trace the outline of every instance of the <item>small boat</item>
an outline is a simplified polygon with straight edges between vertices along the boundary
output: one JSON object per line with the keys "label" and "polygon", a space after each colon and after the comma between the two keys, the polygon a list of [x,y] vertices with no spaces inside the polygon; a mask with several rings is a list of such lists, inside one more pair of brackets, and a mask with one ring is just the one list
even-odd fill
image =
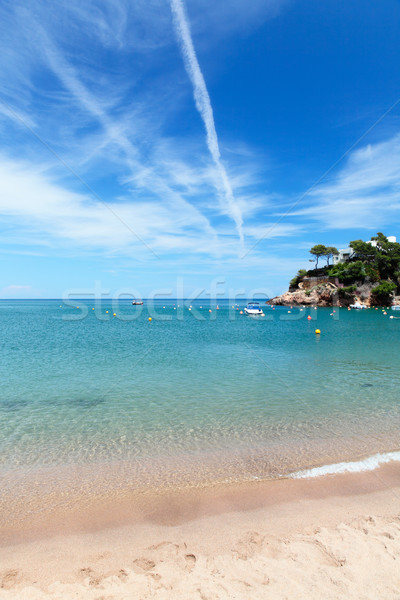
{"label": "small boat", "polygon": [[251,302],[253,303],[248,303],[248,305],[244,308],[244,312],[249,315],[265,316],[258,302]]}
{"label": "small boat", "polygon": [[396,311],[400,311],[400,305],[393,305],[391,308],[391,310]]}
{"label": "small boat", "polygon": [[133,300],[132,303],[132,305],[143,305],[143,301],[141,300]]}
{"label": "small boat", "polygon": [[350,308],[355,309],[367,309],[367,306],[358,302],[355,303],[350,305]]}

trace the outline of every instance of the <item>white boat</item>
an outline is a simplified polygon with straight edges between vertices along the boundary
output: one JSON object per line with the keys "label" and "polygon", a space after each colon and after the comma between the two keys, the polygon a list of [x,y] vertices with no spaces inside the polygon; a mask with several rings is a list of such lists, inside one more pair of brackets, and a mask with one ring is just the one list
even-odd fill
{"label": "white boat", "polygon": [[248,305],[244,308],[244,312],[249,315],[264,316],[265,316],[258,302],[251,302],[253,303],[248,303]]}
{"label": "white boat", "polygon": [[350,305],[350,308],[355,309],[367,309],[367,306],[358,302],[355,303]]}
{"label": "white boat", "polygon": [[396,311],[400,311],[400,305],[393,305],[391,308],[391,310]]}

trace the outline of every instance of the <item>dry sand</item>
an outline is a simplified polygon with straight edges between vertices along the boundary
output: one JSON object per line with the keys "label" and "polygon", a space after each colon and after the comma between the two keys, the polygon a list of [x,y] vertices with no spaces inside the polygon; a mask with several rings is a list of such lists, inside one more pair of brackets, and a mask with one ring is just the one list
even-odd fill
{"label": "dry sand", "polygon": [[34,600],[39,599],[132,600],[158,599],[162,600],[273,599],[400,599],[400,465],[393,463],[370,473],[322,477],[314,480],[291,480],[254,483],[177,493],[147,502],[147,512],[132,511],[132,499],[126,498],[81,510],[62,515],[54,514],[21,529],[4,528],[0,553],[0,599]]}

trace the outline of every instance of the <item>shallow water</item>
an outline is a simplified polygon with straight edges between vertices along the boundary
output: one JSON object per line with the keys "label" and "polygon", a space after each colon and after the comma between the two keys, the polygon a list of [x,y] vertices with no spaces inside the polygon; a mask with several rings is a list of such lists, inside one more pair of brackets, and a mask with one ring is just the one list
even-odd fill
{"label": "shallow water", "polygon": [[[266,318],[241,316],[232,303],[200,301],[189,303],[168,299],[136,308],[126,301],[116,306],[78,301],[72,307],[57,301],[0,301],[0,462],[0,473],[3,477],[3,495],[45,476],[49,490],[67,480],[84,487],[83,472],[92,478],[91,486],[160,486],[282,476],[306,468],[399,449],[400,407],[399,403],[400,375],[397,350],[400,336],[400,320],[392,320],[380,310],[355,311],[323,309],[292,310],[284,308],[265,308]],[[317,327],[322,331],[320,337],[313,333]]]}

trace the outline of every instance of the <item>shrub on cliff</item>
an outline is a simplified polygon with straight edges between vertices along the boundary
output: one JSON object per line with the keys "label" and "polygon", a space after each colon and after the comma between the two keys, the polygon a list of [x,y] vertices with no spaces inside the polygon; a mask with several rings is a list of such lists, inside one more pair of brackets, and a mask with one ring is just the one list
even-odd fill
{"label": "shrub on cliff", "polygon": [[343,288],[339,288],[338,290],[339,296],[353,296],[355,291],[356,291],[357,287],[356,285],[351,285],[349,286],[344,286]]}
{"label": "shrub on cliff", "polygon": [[397,286],[395,283],[388,281],[381,281],[380,284],[371,291],[371,300],[373,304],[384,305],[389,305],[392,303],[393,293],[396,290]]}
{"label": "shrub on cliff", "polygon": [[330,276],[337,277],[341,283],[350,283],[356,281],[363,282],[366,276],[366,270],[364,265],[362,261],[351,262],[339,263],[328,270],[328,275]]}
{"label": "shrub on cliff", "polygon": [[[345,260],[333,266],[329,266],[329,259],[339,253],[335,247],[327,247],[321,244],[317,244],[311,248],[310,252],[315,258],[315,268],[308,271],[300,270],[290,283],[290,290],[293,291],[297,289],[301,280],[307,275],[311,277],[331,276],[338,278],[339,282],[347,286],[355,284],[359,287],[365,285],[371,288],[373,284],[380,282],[373,301],[377,303],[387,303],[392,293],[396,288],[400,288],[400,243],[394,242],[389,242],[388,238],[379,231],[376,236],[372,237],[369,243],[362,240],[355,240],[349,243],[354,253]],[[319,258],[326,258],[328,265],[318,268],[318,262]]]}
{"label": "shrub on cliff", "polygon": [[355,292],[358,286],[354,285],[349,285],[351,286],[344,286],[343,288],[339,288],[338,291],[338,295],[341,305],[347,306],[354,302],[355,298]]}
{"label": "shrub on cliff", "polygon": [[297,274],[290,282],[289,286],[289,290],[293,290],[298,288],[299,283],[304,277],[307,273],[307,269],[300,269],[297,273]]}

